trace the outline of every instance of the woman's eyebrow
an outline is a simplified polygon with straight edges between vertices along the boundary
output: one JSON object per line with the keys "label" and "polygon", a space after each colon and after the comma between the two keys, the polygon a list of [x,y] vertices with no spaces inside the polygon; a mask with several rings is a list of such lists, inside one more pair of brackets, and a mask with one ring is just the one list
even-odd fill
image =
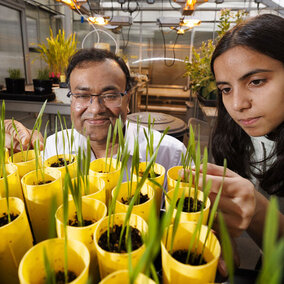
{"label": "woman's eyebrow", "polygon": [[245,74],[238,79],[240,81],[242,81],[251,76],[258,73],[268,72],[272,72],[272,70],[268,69],[255,69]]}

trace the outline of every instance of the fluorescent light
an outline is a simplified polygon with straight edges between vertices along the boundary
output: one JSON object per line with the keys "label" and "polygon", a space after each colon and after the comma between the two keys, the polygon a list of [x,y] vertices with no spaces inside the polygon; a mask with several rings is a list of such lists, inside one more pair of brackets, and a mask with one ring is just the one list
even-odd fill
{"label": "fluorescent light", "polygon": [[185,62],[185,60],[174,58],[157,57],[156,57],[154,58],[149,58],[145,59],[137,60],[133,62],[132,63],[132,64],[136,64],[142,62],[154,61],[169,60],[173,60],[183,62]]}

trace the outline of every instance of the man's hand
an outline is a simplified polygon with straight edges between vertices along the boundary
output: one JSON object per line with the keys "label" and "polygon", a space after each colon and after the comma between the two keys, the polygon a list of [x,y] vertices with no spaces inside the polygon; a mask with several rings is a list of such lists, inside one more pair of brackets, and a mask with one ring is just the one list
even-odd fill
{"label": "man's hand", "polygon": [[12,120],[9,119],[4,121],[5,127],[5,147],[9,149],[10,151],[11,147],[11,139],[13,139],[13,150],[14,152],[18,152],[21,150],[20,143],[22,144],[23,150],[26,150],[30,142],[30,149],[34,147],[36,140],[39,139],[39,144],[40,150],[43,150],[43,138],[40,132],[39,132],[35,130],[32,137],[31,138],[32,130],[27,129],[24,125],[19,122],[14,120],[14,123],[17,129],[18,133],[15,130],[12,124]]}

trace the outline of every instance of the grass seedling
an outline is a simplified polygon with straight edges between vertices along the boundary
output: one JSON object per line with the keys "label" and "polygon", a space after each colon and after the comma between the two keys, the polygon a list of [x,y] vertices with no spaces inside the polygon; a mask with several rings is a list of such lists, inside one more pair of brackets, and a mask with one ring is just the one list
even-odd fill
{"label": "grass seedling", "polygon": [[51,266],[51,264],[47,254],[46,247],[44,247],[43,250],[44,268],[45,268],[46,278],[45,283],[48,284],[56,284],[56,276],[55,272]]}
{"label": "grass seedling", "polygon": [[[17,138],[19,142],[20,148],[22,154],[22,158],[25,162],[24,157],[24,152],[22,142],[20,138],[19,133],[14,121],[14,118],[12,118],[12,125],[15,131]],[[13,155],[11,155],[12,157],[12,163],[13,161]],[[11,143],[13,143],[12,141],[14,140],[12,139],[11,138]],[[13,149],[11,144],[11,150]]]}
{"label": "grass seedling", "polygon": [[221,240],[222,254],[228,270],[229,280],[230,284],[234,284],[234,270],[233,251],[231,241],[229,234],[224,221],[223,215],[220,211],[218,214],[219,227],[220,229]]}
{"label": "grass seedling", "polygon": [[[83,151],[82,169],[82,178],[81,176],[82,181],[85,191],[85,195],[88,195],[89,193],[89,173],[91,157],[91,152],[90,139],[88,135],[87,140],[87,147],[86,151]],[[81,178],[79,177],[78,177],[79,179]]]}
{"label": "grass seedling", "polygon": [[32,143],[32,138],[34,133],[36,129],[36,127],[39,131],[41,127],[43,113],[45,109],[47,103],[47,99],[43,104],[37,117],[31,133],[29,142],[27,148],[26,152],[26,156],[25,161],[27,161],[28,157],[28,153]]}
{"label": "grass seedling", "polygon": [[278,239],[279,229],[279,214],[277,198],[275,196],[271,196],[270,203],[266,215],[264,231],[263,236],[263,252],[262,267],[259,273],[256,283],[259,284],[264,284],[268,283],[277,284],[283,283],[283,276],[284,250],[284,238],[283,236]]}
{"label": "grass seedling", "polygon": [[7,175],[5,163],[5,126],[4,122],[5,118],[5,103],[3,100],[2,105],[1,112],[0,131],[1,131],[0,136],[0,173],[4,180],[4,186],[6,198],[7,209],[7,213],[8,223],[12,222],[11,221],[10,209],[9,204],[9,189]]}
{"label": "grass seedling", "polygon": [[69,186],[67,186],[71,184],[71,181],[69,173],[67,168],[66,167],[67,171],[64,179],[63,196],[63,216],[64,236],[64,275],[65,283],[68,283],[68,243],[67,226],[69,217],[68,216],[68,198]]}

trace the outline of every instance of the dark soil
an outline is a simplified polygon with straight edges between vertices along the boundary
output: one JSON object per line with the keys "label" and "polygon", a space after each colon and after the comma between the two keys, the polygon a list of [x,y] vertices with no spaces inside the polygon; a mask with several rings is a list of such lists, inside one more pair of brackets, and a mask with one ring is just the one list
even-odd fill
{"label": "dark soil", "polygon": [[[2,217],[0,217],[0,227],[8,224],[8,215],[5,213],[4,212]],[[10,215],[11,221],[15,220],[19,215],[20,214],[16,214],[10,213]]]}
{"label": "dark soil", "polygon": [[[103,249],[110,252],[119,253],[126,253],[127,251],[126,246],[127,248],[127,243],[125,243],[125,238],[126,228],[123,234],[120,252],[118,248],[121,230],[122,230],[122,225],[119,226],[115,224],[110,232],[110,237],[109,246],[108,248],[107,235],[107,231],[104,232],[100,237],[98,241],[99,246]],[[131,234],[131,239],[132,251],[136,250],[137,249],[143,245],[141,234],[138,229],[131,227],[130,226]]]}
{"label": "dark soil", "polygon": [[[64,271],[59,271],[57,272],[56,273],[56,283],[59,284],[65,284],[65,282]],[[69,271],[68,269],[68,283],[69,283],[76,279],[77,278],[76,274],[72,271]]]}
{"label": "dark soil", "polygon": [[[176,250],[172,255],[173,259],[174,258],[178,261],[184,264],[186,264],[186,261],[188,250]],[[193,253],[190,254],[188,265],[189,264],[195,266],[202,265],[207,263],[203,257],[201,262],[200,264],[200,259],[201,255],[196,255]]]}
{"label": "dark soil", "polygon": [[50,167],[61,167],[65,166],[65,161],[66,161],[66,164],[69,165],[69,164],[74,162],[74,157],[71,162],[69,160],[64,160],[63,158],[58,158],[58,161],[51,164]]}
{"label": "dark soil", "polygon": [[[79,227],[78,219],[77,214],[76,212],[74,218],[75,219],[70,220],[69,218],[68,223],[69,226]],[[97,221],[83,219],[83,226],[88,226],[93,224]]]}
{"label": "dark soil", "polygon": [[36,185],[41,185],[50,183],[53,181],[49,180],[47,181],[41,181]]}
{"label": "dark soil", "polygon": [[[191,197],[185,197],[182,211],[185,212],[196,212],[201,211],[202,206],[203,202],[199,200],[197,200],[197,210],[193,210],[193,202],[195,200]],[[177,208],[179,203],[180,199],[180,198],[177,201],[176,206]],[[188,203],[189,201],[189,205]]]}
{"label": "dark soil", "polygon": [[[138,176],[141,177],[143,176],[144,172],[145,171],[141,171],[139,170]],[[155,178],[161,175],[154,172],[154,177],[152,178]],[[151,175],[149,171],[148,176],[148,178],[151,178]]]}
{"label": "dark soil", "polygon": [[[140,202],[137,204],[142,204],[146,202],[150,199],[148,195],[149,194],[145,194],[145,195],[140,192],[138,200]],[[121,201],[123,204],[129,205],[134,196],[132,195],[130,198],[124,199],[122,196]]]}

